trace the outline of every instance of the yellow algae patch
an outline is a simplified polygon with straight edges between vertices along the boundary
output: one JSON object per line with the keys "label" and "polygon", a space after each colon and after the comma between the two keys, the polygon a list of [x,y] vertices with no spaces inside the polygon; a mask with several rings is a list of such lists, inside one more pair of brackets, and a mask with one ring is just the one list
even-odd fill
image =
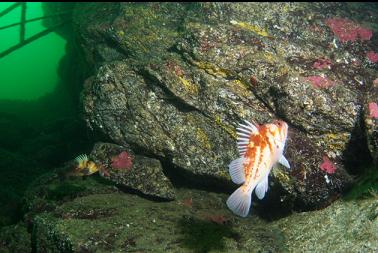
{"label": "yellow algae patch", "polygon": [[269,52],[265,52],[263,53],[263,57],[268,63],[273,64],[275,64],[277,61],[277,57],[271,53]]}
{"label": "yellow algae patch", "polygon": [[234,80],[234,83],[237,85],[244,86],[245,85],[243,81],[242,83],[242,81],[237,79],[238,80]]}
{"label": "yellow algae patch", "polygon": [[198,29],[202,27],[202,23],[196,22],[189,22],[185,25],[189,28],[197,28]]}
{"label": "yellow algae patch", "polygon": [[230,71],[225,69],[220,68],[217,66],[213,64],[207,62],[203,62],[195,61],[193,59],[192,63],[197,66],[197,67],[206,71],[207,73],[216,77],[220,77],[225,78],[229,76],[230,75]]}
{"label": "yellow algae patch", "polygon": [[179,78],[185,90],[190,93],[194,95],[197,95],[199,91],[197,86],[188,80],[180,76],[177,78]]}
{"label": "yellow algae patch", "polygon": [[286,183],[290,181],[290,177],[286,174],[279,170],[277,170],[277,174],[276,175],[280,182],[282,182]]}
{"label": "yellow algae patch", "polygon": [[238,26],[246,30],[252,31],[253,32],[261,36],[263,36],[265,37],[269,35],[267,31],[264,29],[263,29],[256,25],[251,24],[244,22],[240,22],[233,20],[231,20],[230,23],[234,25]]}
{"label": "yellow algae patch", "polygon": [[230,180],[231,179],[230,174],[229,176],[228,170],[221,170],[217,173],[220,177]]}
{"label": "yellow algae patch", "polygon": [[121,37],[123,37],[125,34],[125,32],[123,31],[117,31],[117,35]]}
{"label": "yellow algae patch", "polygon": [[222,123],[221,117],[218,115],[216,116],[215,117],[215,123],[219,126],[229,134],[236,140],[237,138],[237,134],[235,129],[226,125]]}
{"label": "yellow algae patch", "polygon": [[324,141],[328,149],[333,150],[340,150],[338,151],[345,149],[346,146],[349,141],[350,135],[349,133],[341,133],[333,134],[335,133],[330,133],[322,136],[322,138]]}
{"label": "yellow algae patch", "polygon": [[233,81],[235,85],[245,88],[250,88],[251,84],[250,86],[247,82],[237,79]]}
{"label": "yellow algae patch", "polygon": [[207,135],[201,128],[197,128],[196,135],[197,140],[201,143],[201,145],[207,149],[211,149],[212,147],[212,146]]}
{"label": "yellow algae patch", "polygon": [[[251,90],[250,92],[251,85],[249,85],[246,81],[238,79],[228,82],[227,83],[227,87],[228,87],[230,91],[239,96],[246,97],[252,96],[251,95]],[[238,106],[237,108],[239,108]]]}
{"label": "yellow algae patch", "polygon": [[287,75],[289,72],[289,70],[287,66],[283,66],[279,68],[277,72],[278,73],[278,77],[279,76]]}

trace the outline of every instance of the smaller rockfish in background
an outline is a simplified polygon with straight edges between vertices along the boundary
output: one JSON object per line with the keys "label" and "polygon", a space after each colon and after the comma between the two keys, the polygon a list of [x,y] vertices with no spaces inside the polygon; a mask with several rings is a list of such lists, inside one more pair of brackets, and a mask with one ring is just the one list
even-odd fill
{"label": "smaller rockfish in background", "polygon": [[91,175],[99,171],[101,174],[105,174],[106,176],[106,172],[102,166],[90,160],[86,154],[84,154],[77,156],[74,160],[75,166],[68,174],[68,176],[86,176]]}
{"label": "smaller rockfish in background", "polygon": [[248,215],[251,204],[251,195],[254,189],[258,199],[263,199],[268,189],[268,176],[273,166],[278,162],[290,169],[288,161],[283,155],[283,151],[285,146],[288,130],[288,126],[286,122],[278,120],[270,124],[256,125],[246,121],[237,128],[237,141],[240,157],[232,161],[229,165],[229,171],[232,181],[237,184],[243,184],[227,199],[227,205],[231,211],[237,215],[244,217]]}

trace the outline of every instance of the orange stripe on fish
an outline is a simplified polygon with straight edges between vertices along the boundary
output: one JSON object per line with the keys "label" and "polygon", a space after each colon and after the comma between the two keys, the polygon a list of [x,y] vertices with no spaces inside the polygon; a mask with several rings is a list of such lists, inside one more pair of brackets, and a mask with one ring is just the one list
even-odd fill
{"label": "orange stripe on fish", "polygon": [[277,120],[272,123],[263,125],[257,125],[246,121],[237,128],[238,140],[238,148],[241,156],[230,163],[229,168],[230,175],[233,182],[239,184],[243,184],[227,199],[227,206],[237,215],[244,217],[248,215],[251,203],[251,195],[254,189],[259,200],[263,198],[268,188],[268,176],[273,166],[278,162],[282,164],[286,167],[290,168],[289,163],[283,155],[283,151],[287,137],[288,125],[283,121]]}

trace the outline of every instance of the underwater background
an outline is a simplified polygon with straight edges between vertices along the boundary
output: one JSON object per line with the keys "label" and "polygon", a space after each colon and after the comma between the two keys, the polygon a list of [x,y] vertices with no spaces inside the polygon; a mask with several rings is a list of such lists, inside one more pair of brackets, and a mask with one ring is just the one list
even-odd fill
{"label": "underwater background", "polygon": [[[374,3],[36,3],[2,2],[0,6],[0,172],[0,252],[378,252],[378,246],[378,71],[378,5]],[[227,199],[238,187],[229,173],[229,163],[240,156],[237,144],[239,122],[245,120],[259,124],[270,123],[277,119],[287,122],[289,127],[284,154],[290,164],[291,170],[279,164],[270,171],[268,189],[262,200],[253,193],[249,214],[245,219],[234,214],[226,206]]]}

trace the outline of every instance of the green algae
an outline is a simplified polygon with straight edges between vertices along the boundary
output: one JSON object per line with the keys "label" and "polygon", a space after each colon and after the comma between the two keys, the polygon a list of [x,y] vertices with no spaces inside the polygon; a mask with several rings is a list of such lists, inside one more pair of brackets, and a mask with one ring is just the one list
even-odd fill
{"label": "green algae", "polygon": [[226,250],[224,238],[227,237],[236,240],[241,236],[233,230],[229,225],[225,224],[218,224],[210,221],[202,220],[184,216],[183,218],[178,221],[178,225],[182,234],[182,243],[183,247],[193,250],[193,252],[198,253],[206,253],[212,251],[216,251],[221,252]]}
{"label": "green algae", "polygon": [[121,46],[124,50],[134,57],[143,60],[148,61],[149,63],[153,62],[156,57],[164,51],[173,46],[179,34],[177,28],[181,21],[180,17],[185,10],[184,5],[176,4],[176,8],[172,9],[170,4],[163,3],[158,5],[154,3],[144,4],[135,3],[130,5],[122,10],[124,14],[122,20],[117,20],[115,30],[115,35]]}
{"label": "green algae", "polygon": [[376,170],[377,169],[372,167],[367,169],[365,173],[358,178],[356,182],[348,192],[344,195],[344,199],[347,200],[362,199],[366,198],[377,197],[378,195],[378,174]]}
{"label": "green algae", "polygon": [[56,200],[61,200],[67,197],[69,198],[73,198],[77,196],[79,196],[77,195],[87,189],[86,188],[86,187],[82,185],[79,185],[68,182],[63,182],[63,183],[56,186],[48,190],[48,195],[47,199]]}
{"label": "green algae", "polygon": [[29,232],[28,234],[27,228],[24,223],[19,223],[19,224],[2,227],[0,230],[0,252],[3,253],[21,253],[30,252],[31,246],[31,236]]}
{"label": "green algae", "polygon": [[[53,91],[56,87],[59,81],[59,74],[56,70],[61,60],[65,53],[65,47],[66,41],[56,33],[53,32],[23,47],[22,47],[1,59],[0,64],[0,84],[0,99],[35,100]],[[16,45],[20,42],[19,27],[15,27],[0,30],[0,37],[3,38],[0,47],[0,52],[3,52],[9,48]],[[39,2],[27,2],[27,19],[30,19],[43,16],[43,3]],[[1,17],[1,26],[15,23],[20,21],[20,8],[18,8]],[[26,24],[26,39],[44,30],[43,20]],[[10,3],[0,2],[0,13],[14,3]]]}
{"label": "green algae", "polygon": [[[206,194],[202,191],[183,189],[177,190],[178,200],[169,202],[158,202],[145,199],[138,196],[124,193],[98,194],[76,198],[61,205],[53,211],[37,214],[33,220],[33,243],[38,252],[123,252],[127,251],[164,252],[257,252],[254,250],[279,250],[281,241],[278,231],[267,230],[265,223],[257,219],[242,219],[231,215],[224,205],[225,194]],[[192,204],[186,204],[188,197],[193,199]],[[269,241],[269,246],[262,242],[261,238]],[[254,230],[246,229],[254,225]]]}
{"label": "green algae", "polygon": [[277,226],[282,232],[285,239],[286,248],[288,252],[376,252],[378,249],[378,235],[376,232],[378,228],[377,215],[377,202],[375,198],[368,198],[361,200],[355,200],[349,201],[339,200],[335,202],[330,206],[324,209],[305,213],[295,213],[287,217],[274,222],[273,226]]}

